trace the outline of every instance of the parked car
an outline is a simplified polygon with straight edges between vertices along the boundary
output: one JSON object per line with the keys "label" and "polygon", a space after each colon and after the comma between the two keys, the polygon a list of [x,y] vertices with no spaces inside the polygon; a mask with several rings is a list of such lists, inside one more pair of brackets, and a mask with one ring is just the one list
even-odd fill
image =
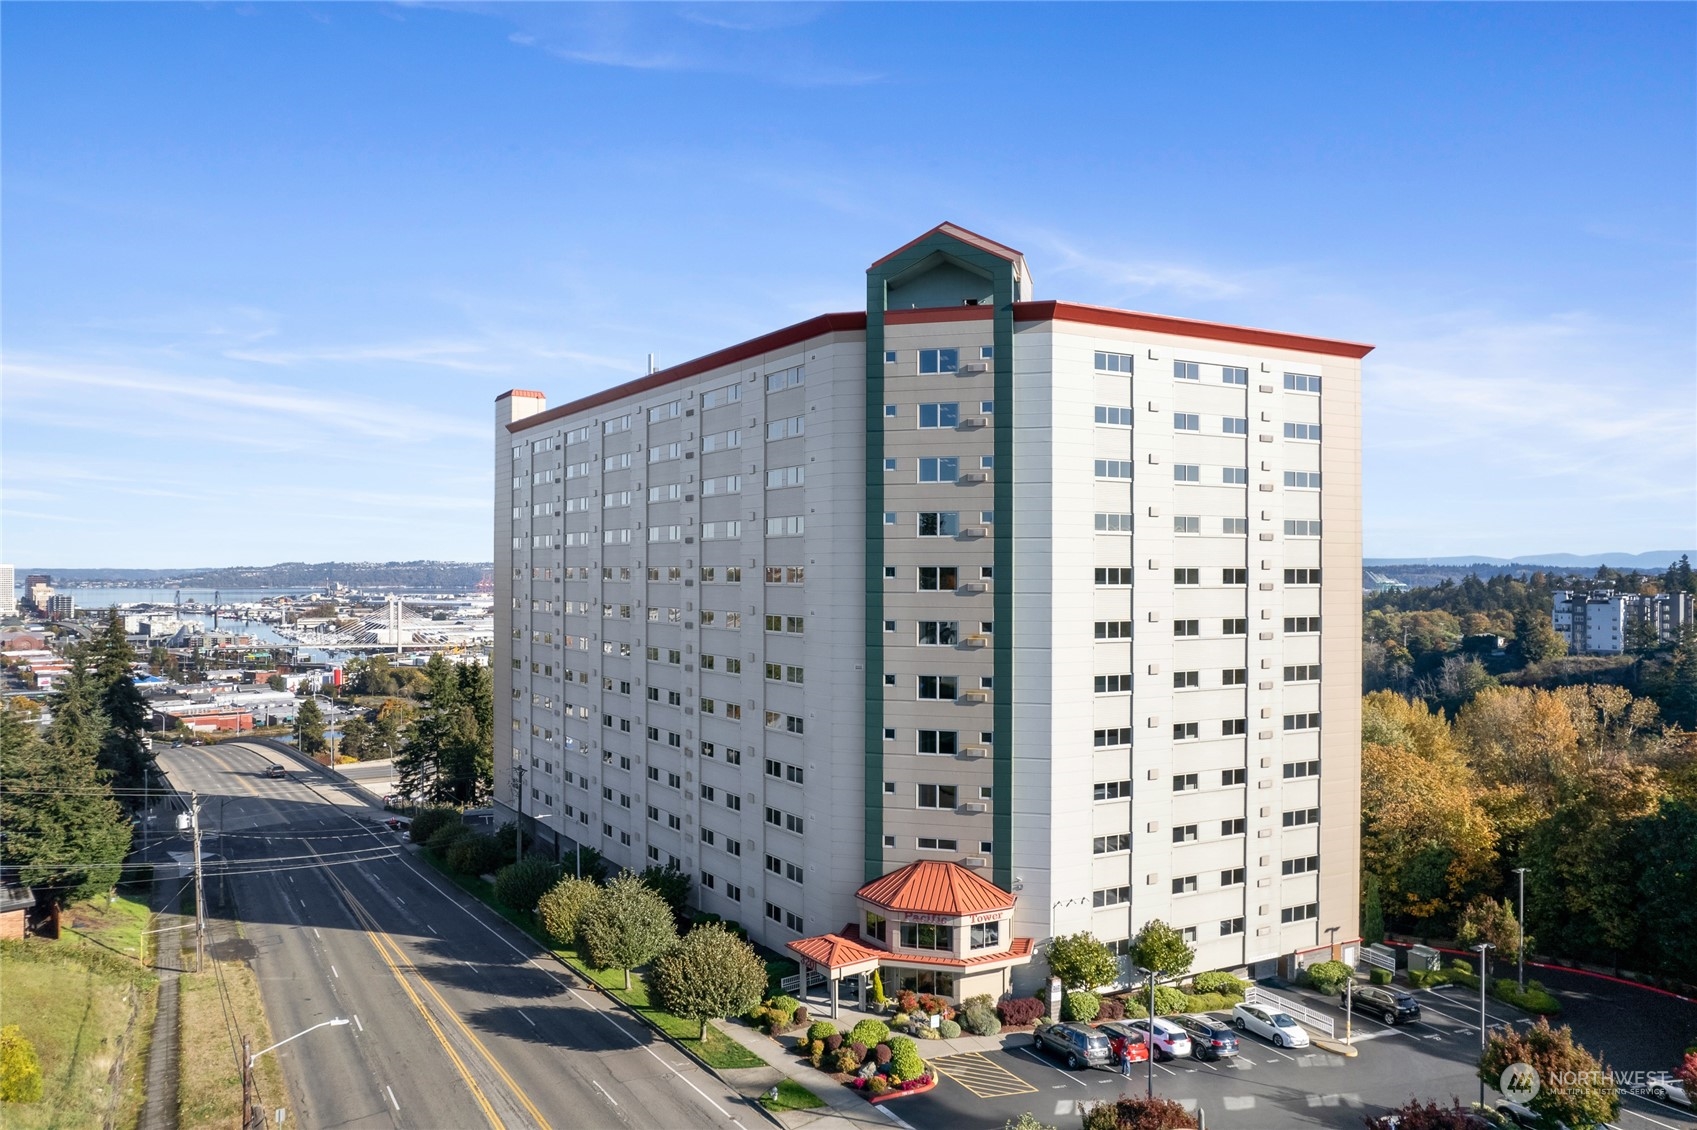
{"label": "parked car", "polygon": [[[1505,1100],[1497,1104],[1496,1111],[1516,1126],[1531,1130],[1548,1125],[1539,1115],[1528,1106]],[[1566,1123],[1555,1121],[1554,1125],[1560,1130],[1570,1130]]]}
{"label": "parked car", "polygon": [[1660,1101],[1690,1109],[1694,1107],[1693,1101],[1680,1080],[1667,1073],[1660,1073],[1647,1079],[1646,1090],[1650,1097]]}
{"label": "parked car", "polygon": [[1172,1022],[1185,1029],[1190,1039],[1192,1057],[1201,1060],[1218,1060],[1235,1056],[1239,1053],[1239,1039],[1231,1027],[1221,1019],[1206,1015],[1179,1015],[1170,1018]]}
{"label": "parked car", "polygon": [[1239,1004],[1232,1009],[1232,1023],[1239,1031],[1249,1031],[1270,1041],[1276,1046],[1297,1048],[1308,1047],[1311,1042],[1307,1033],[1294,1018],[1285,1013],[1259,1005]]}
{"label": "parked car", "polygon": [[1131,1062],[1145,1062],[1149,1059],[1150,1049],[1143,1031],[1124,1022],[1111,1022],[1100,1025],[1098,1030],[1108,1036],[1110,1044],[1110,1067],[1120,1067],[1123,1053],[1129,1049]]}
{"label": "parked car", "polygon": [[1132,1022],[1133,1026],[1147,1034],[1154,1049],[1157,1059],[1168,1059],[1191,1056],[1192,1048],[1188,1032],[1169,1018],[1157,1018],[1152,1022],[1146,1019]]}
{"label": "parked car", "polygon": [[282,779],[286,777],[286,770],[282,765],[276,764],[269,764],[262,772],[262,776],[269,779]]}
{"label": "parked car", "polygon": [[1111,1065],[1111,1050],[1108,1036],[1084,1024],[1068,1022],[1041,1026],[1033,1033],[1033,1041],[1040,1049],[1063,1058],[1070,1069],[1078,1070],[1088,1067],[1105,1067]]}
{"label": "parked car", "polygon": [[1421,1018],[1420,1007],[1412,995],[1402,991],[1379,986],[1368,985],[1355,988],[1353,992],[1353,1010],[1368,1015],[1377,1016],[1390,1026]]}

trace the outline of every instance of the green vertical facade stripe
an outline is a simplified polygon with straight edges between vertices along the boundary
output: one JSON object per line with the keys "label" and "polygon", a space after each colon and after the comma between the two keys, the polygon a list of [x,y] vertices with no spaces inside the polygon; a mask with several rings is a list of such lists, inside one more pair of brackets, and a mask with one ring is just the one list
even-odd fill
{"label": "green vertical facade stripe", "polygon": [[936,251],[985,273],[993,283],[994,464],[993,585],[994,646],[993,667],[993,881],[1005,891],[1012,888],[1014,637],[1014,302],[1017,294],[1013,263],[941,233],[936,233],[868,271],[866,341],[866,447],[864,755],[865,874],[867,882],[884,875],[883,820],[883,737],[884,505],[883,434],[885,319],[890,281]]}

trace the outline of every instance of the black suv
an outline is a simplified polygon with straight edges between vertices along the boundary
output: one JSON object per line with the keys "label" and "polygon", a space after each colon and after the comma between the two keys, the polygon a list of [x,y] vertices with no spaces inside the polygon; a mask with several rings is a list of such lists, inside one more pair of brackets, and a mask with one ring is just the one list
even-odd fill
{"label": "black suv", "polygon": [[1407,1021],[1421,1019],[1421,1009],[1412,996],[1407,993],[1382,986],[1368,985],[1354,989],[1353,1010],[1369,1015],[1376,1015],[1387,1024],[1394,1025]]}

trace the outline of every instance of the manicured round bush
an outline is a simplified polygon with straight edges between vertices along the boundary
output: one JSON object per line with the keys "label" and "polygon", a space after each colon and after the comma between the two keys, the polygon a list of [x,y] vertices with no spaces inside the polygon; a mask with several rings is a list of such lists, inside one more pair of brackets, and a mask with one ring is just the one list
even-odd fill
{"label": "manicured round bush", "polygon": [[877,1064],[882,1065],[887,1064],[891,1061],[893,1053],[889,1043],[880,1043],[873,1050],[873,1058]]}
{"label": "manicured round bush", "polygon": [[1353,978],[1353,971],[1349,965],[1338,961],[1321,961],[1308,966],[1305,971],[1306,978],[1309,984],[1321,993],[1332,994],[1339,992],[1347,982]]}
{"label": "manicured round bush", "polygon": [[591,880],[565,877],[546,892],[537,905],[537,913],[544,930],[557,945],[568,946],[576,944],[579,925],[585,913],[598,896],[601,888]]}
{"label": "manicured round bush", "polygon": [[1046,1012],[1046,1004],[1032,997],[1016,997],[1010,996],[997,1003],[996,1010],[1003,1024],[1013,1026],[1030,1025]]}
{"label": "manicured round bush", "polygon": [[859,1066],[861,1061],[856,1056],[852,1047],[842,1047],[835,1053],[833,1063],[836,1071],[845,1074],[852,1074]]}
{"label": "manicured round bush", "polygon": [[[823,1038],[824,1045],[828,1053],[835,1053],[838,1049],[844,1045],[845,1040],[843,1035],[834,1031]],[[814,1029],[810,1028],[810,1032]]]}
{"label": "manicured round bush", "polygon": [[919,1078],[925,1071],[924,1062],[914,1041],[904,1037],[897,1037],[892,1040],[891,1047],[892,1054],[889,1073],[892,1079],[899,1081],[906,1081]]}
{"label": "manicured round bush", "polygon": [[1125,1002],[1121,997],[1101,997],[1101,1006],[1096,1019],[1100,1021],[1120,1020],[1124,1018],[1125,1012]]}
{"label": "manicured round bush", "polygon": [[960,1024],[952,1020],[946,1020],[941,1022],[938,1030],[941,1038],[947,1040],[952,1040],[960,1037],[962,1030]]}
{"label": "manicured round bush", "polygon": [[876,1075],[869,1079],[867,1086],[867,1090],[874,1095],[883,1095],[889,1091],[890,1085],[885,1076],[881,1075]]}
{"label": "manicured round bush", "polygon": [[859,1041],[855,1041],[847,1045],[854,1054],[856,1058],[857,1063],[862,1062],[866,1059],[867,1053],[867,1045]]}
{"label": "manicured round bush", "polygon": [[1391,983],[1393,979],[1393,973],[1389,970],[1375,967],[1371,970],[1369,975],[1371,983],[1375,985],[1387,985]]}
{"label": "manicured round bush", "polygon": [[849,1033],[849,1039],[867,1046],[873,1046],[888,1039],[890,1035],[889,1027],[881,1021],[871,1018],[860,1020]]}
{"label": "manicured round bush", "polygon": [[1065,994],[1062,1001],[1061,1012],[1062,1020],[1076,1022],[1087,1022],[1095,1020],[1101,1008],[1100,998],[1096,994],[1082,990],[1074,990]]}
{"label": "manicured round bush", "polygon": [[1222,994],[1228,996],[1243,997],[1246,991],[1246,983],[1235,975],[1221,971],[1210,971],[1196,974],[1193,980],[1193,991],[1197,994]]}
{"label": "manicured round bush", "polygon": [[[1155,994],[1156,1011],[1158,1015],[1172,1015],[1186,1011],[1189,999],[1188,995],[1177,989],[1170,986],[1157,986]],[[1144,992],[1143,998],[1146,1002],[1148,993]]]}
{"label": "manicured round bush", "polygon": [[769,999],[766,1004],[771,1016],[774,1030],[787,1030],[793,1023],[796,1010],[801,1006],[797,999],[787,995],[779,995]]}
{"label": "manicured round bush", "polygon": [[837,1035],[836,1027],[829,1021],[820,1020],[811,1024],[807,1030],[806,1037],[807,1041],[822,1040],[827,1040],[831,1037]]}

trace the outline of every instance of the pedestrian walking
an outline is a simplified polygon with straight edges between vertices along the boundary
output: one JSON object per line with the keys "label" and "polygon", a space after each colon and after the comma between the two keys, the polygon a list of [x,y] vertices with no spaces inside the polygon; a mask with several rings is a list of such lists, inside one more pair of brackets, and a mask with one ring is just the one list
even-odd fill
{"label": "pedestrian walking", "polygon": [[1131,1042],[1128,1038],[1121,1042],[1120,1054],[1121,1072],[1123,1077],[1130,1077],[1132,1073],[1132,1061]]}

